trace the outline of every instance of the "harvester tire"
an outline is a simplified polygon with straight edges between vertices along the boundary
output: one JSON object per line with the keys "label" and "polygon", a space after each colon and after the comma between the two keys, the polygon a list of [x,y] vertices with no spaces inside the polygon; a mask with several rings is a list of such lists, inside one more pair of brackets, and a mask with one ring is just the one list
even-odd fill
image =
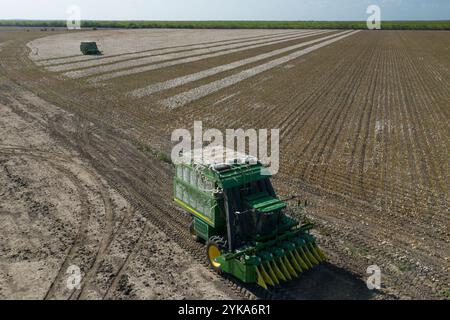
{"label": "harvester tire", "polygon": [[222,237],[218,236],[213,236],[207,241],[206,246],[206,252],[207,258],[211,268],[218,273],[222,273],[222,269],[221,268],[220,263],[219,263],[213,260],[222,254],[225,249],[227,245],[227,244],[226,240]]}

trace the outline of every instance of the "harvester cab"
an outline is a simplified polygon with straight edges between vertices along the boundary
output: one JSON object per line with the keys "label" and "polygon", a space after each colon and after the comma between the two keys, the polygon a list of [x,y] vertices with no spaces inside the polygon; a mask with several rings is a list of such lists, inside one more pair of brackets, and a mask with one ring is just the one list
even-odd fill
{"label": "harvester cab", "polygon": [[300,223],[287,214],[287,205],[277,197],[270,180],[267,169],[257,159],[233,152],[233,156],[219,152],[219,156],[213,157],[209,154],[193,151],[186,160],[176,165],[176,173],[174,179],[174,201],[192,215],[193,219],[190,228],[192,235],[195,239],[206,243],[206,254],[211,267],[219,273],[225,272],[232,275],[245,283],[256,283],[265,289],[297,277],[303,272],[325,260],[325,255],[317,246],[314,238],[309,232],[314,226],[310,224],[300,225]]}

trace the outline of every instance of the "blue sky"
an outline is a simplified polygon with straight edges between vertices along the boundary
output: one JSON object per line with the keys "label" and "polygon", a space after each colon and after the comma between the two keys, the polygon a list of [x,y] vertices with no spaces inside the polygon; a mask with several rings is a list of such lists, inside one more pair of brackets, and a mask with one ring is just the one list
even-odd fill
{"label": "blue sky", "polygon": [[78,5],[81,9],[82,19],[115,20],[366,20],[368,16],[366,12],[367,5],[374,4],[381,6],[382,20],[450,20],[450,0],[288,0],[127,0],[4,0],[0,0],[0,19],[66,19],[66,8],[72,5]]}

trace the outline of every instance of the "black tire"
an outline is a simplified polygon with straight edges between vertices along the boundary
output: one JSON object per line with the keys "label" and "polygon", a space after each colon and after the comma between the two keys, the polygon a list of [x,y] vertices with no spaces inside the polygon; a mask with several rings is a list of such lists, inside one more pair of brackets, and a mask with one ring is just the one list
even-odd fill
{"label": "black tire", "polygon": [[[222,270],[219,263],[212,261],[211,251],[215,251],[217,249],[222,255],[227,248],[227,242],[223,237],[217,236],[213,236],[207,241],[206,246],[206,256],[208,261],[211,268],[218,273],[222,273]],[[216,249],[212,249],[212,247],[216,248]]]}

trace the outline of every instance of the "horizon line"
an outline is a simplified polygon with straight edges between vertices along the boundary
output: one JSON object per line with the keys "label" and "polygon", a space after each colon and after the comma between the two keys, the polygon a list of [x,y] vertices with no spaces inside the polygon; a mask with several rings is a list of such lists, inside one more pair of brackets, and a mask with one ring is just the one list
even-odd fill
{"label": "horizon line", "polygon": [[[128,22],[366,22],[366,20],[255,20],[233,20],[229,19],[211,20],[202,20],[198,19],[186,20],[146,20],[124,19],[81,19],[81,21],[102,21],[109,22],[113,21]],[[397,22],[406,21],[404,22],[419,21],[429,22],[436,21],[450,21],[450,19],[387,19],[380,22]],[[18,18],[0,18],[0,21],[65,21],[68,19],[40,19]]]}

